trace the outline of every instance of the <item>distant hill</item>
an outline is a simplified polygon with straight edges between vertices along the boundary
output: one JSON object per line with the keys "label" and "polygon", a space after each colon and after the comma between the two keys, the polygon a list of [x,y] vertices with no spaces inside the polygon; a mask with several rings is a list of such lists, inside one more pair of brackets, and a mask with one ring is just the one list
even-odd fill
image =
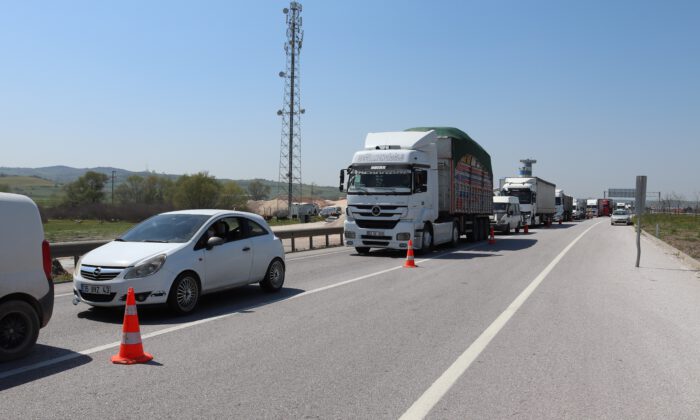
{"label": "distant hill", "polygon": [[[181,175],[169,174],[161,174],[145,171],[137,172],[111,167],[77,168],[59,165],[47,167],[35,168],[0,167],[0,185],[6,185],[10,186],[10,191],[30,196],[38,202],[49,205],[57,201],[63,193],[62,189],[63,185],[73,182],[89,171],[103,173],[111,179],[113,171],[115,175],[115,187],[122,183],[130,176],[136,175],[144,177],[151,175],[165,176],[176,181]],[[335,200],[344,195],[338,191],[338,187],[320,186],[313,185],[313,195],[311,184],[302,184],[303,197],[311,197]],[[260,179],[266,185],[270,187],[270,197],[274,197],[278,192],[279,182],[270,180]],[[255,179],[233,180],[245,189]],[[286,196],[286,184],[282,184],[281,193]],[[232,180],[216,178],[220,181],[224,182]],[[112,185],[108,180],[109,189]]]}

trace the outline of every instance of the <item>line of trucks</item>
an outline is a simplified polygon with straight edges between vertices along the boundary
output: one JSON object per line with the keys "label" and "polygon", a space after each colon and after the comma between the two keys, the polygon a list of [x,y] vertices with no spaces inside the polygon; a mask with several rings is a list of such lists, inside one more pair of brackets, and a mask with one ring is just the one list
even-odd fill
{"label": "line of trucks", "polygon": [[508,177],[494,197],[493,174],[490,155],[475,141],[461,130],[450,127],[418,127],[399,132],[368,133],[362,150],[355,152],[351,164],[340,172],[340,190],[347,193],[346,220],[344,226],[344,245],[354,247],[359,254],[366,254],[372,248],[406,249],[410,239],[417,250],[429,250],[436,245],[448,243],[456,244],[464,234],[469,241],[479,241],[487,238],[491,226],[504,232],[517,231],[526,224],[534,226],[560,220],[567,221],[580,216],[586,201],[576,200],[557,189],[554,184],[538,177]]}

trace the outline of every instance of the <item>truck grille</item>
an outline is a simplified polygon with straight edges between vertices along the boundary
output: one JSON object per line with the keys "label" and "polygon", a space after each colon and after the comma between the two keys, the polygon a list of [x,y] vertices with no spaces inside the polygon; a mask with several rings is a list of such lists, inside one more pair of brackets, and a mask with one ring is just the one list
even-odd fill
{"label": "truck grille", "polygon": [[366,229],[385,229],[389,230],[393,229],[398,224],[399,220],[366,220],[356,219],[355,221],[358,227]]}
{"label": "truck grille", "polygon": [[388,246],[390,242],[386,241],[368,240],[364,240],[362,241],[363,245],[371,246],[369,245],[378,246]]}

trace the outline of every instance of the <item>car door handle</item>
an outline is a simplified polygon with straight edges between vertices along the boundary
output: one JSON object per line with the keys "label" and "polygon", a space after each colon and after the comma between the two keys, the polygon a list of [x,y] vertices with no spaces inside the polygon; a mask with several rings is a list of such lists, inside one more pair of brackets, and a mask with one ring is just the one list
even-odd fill
{"label": "car door handle", "polygon": [[246,246],[246,247],[243,248],[242,251],[250,251],[251,248]]}

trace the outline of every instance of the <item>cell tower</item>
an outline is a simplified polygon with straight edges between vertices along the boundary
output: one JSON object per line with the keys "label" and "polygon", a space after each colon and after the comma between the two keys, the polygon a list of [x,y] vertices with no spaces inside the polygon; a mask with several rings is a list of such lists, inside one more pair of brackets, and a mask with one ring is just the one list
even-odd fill
{"label": "cell tower", "polygon": [[524,166],[520,168],[520,176],[525,177],[531,177],[532,175],[532,164],[537,163],[537,160],[529,159],[524,159],[519,161],[524,164]]}
{"label": "cell tower", "polygon": [[299,2],[291,1],[288,9],[284,7],[283,11],[286,16],[287,30],[286,34],[287,39],[284,45],[286,56],[286,70],[278,75],[285,79],[284,99],[283,108],[277,111],[278,115],[282,117],[282,126],[279,169],[278,197],[285,183],[287,186],[288,214],[291,218],[291,209],[293,201],[301,199],[302,190],[300,116],[305,113],[300,104],[300,86],[299,57],[303,39],[302,20],[301,16],[302,6]]}

